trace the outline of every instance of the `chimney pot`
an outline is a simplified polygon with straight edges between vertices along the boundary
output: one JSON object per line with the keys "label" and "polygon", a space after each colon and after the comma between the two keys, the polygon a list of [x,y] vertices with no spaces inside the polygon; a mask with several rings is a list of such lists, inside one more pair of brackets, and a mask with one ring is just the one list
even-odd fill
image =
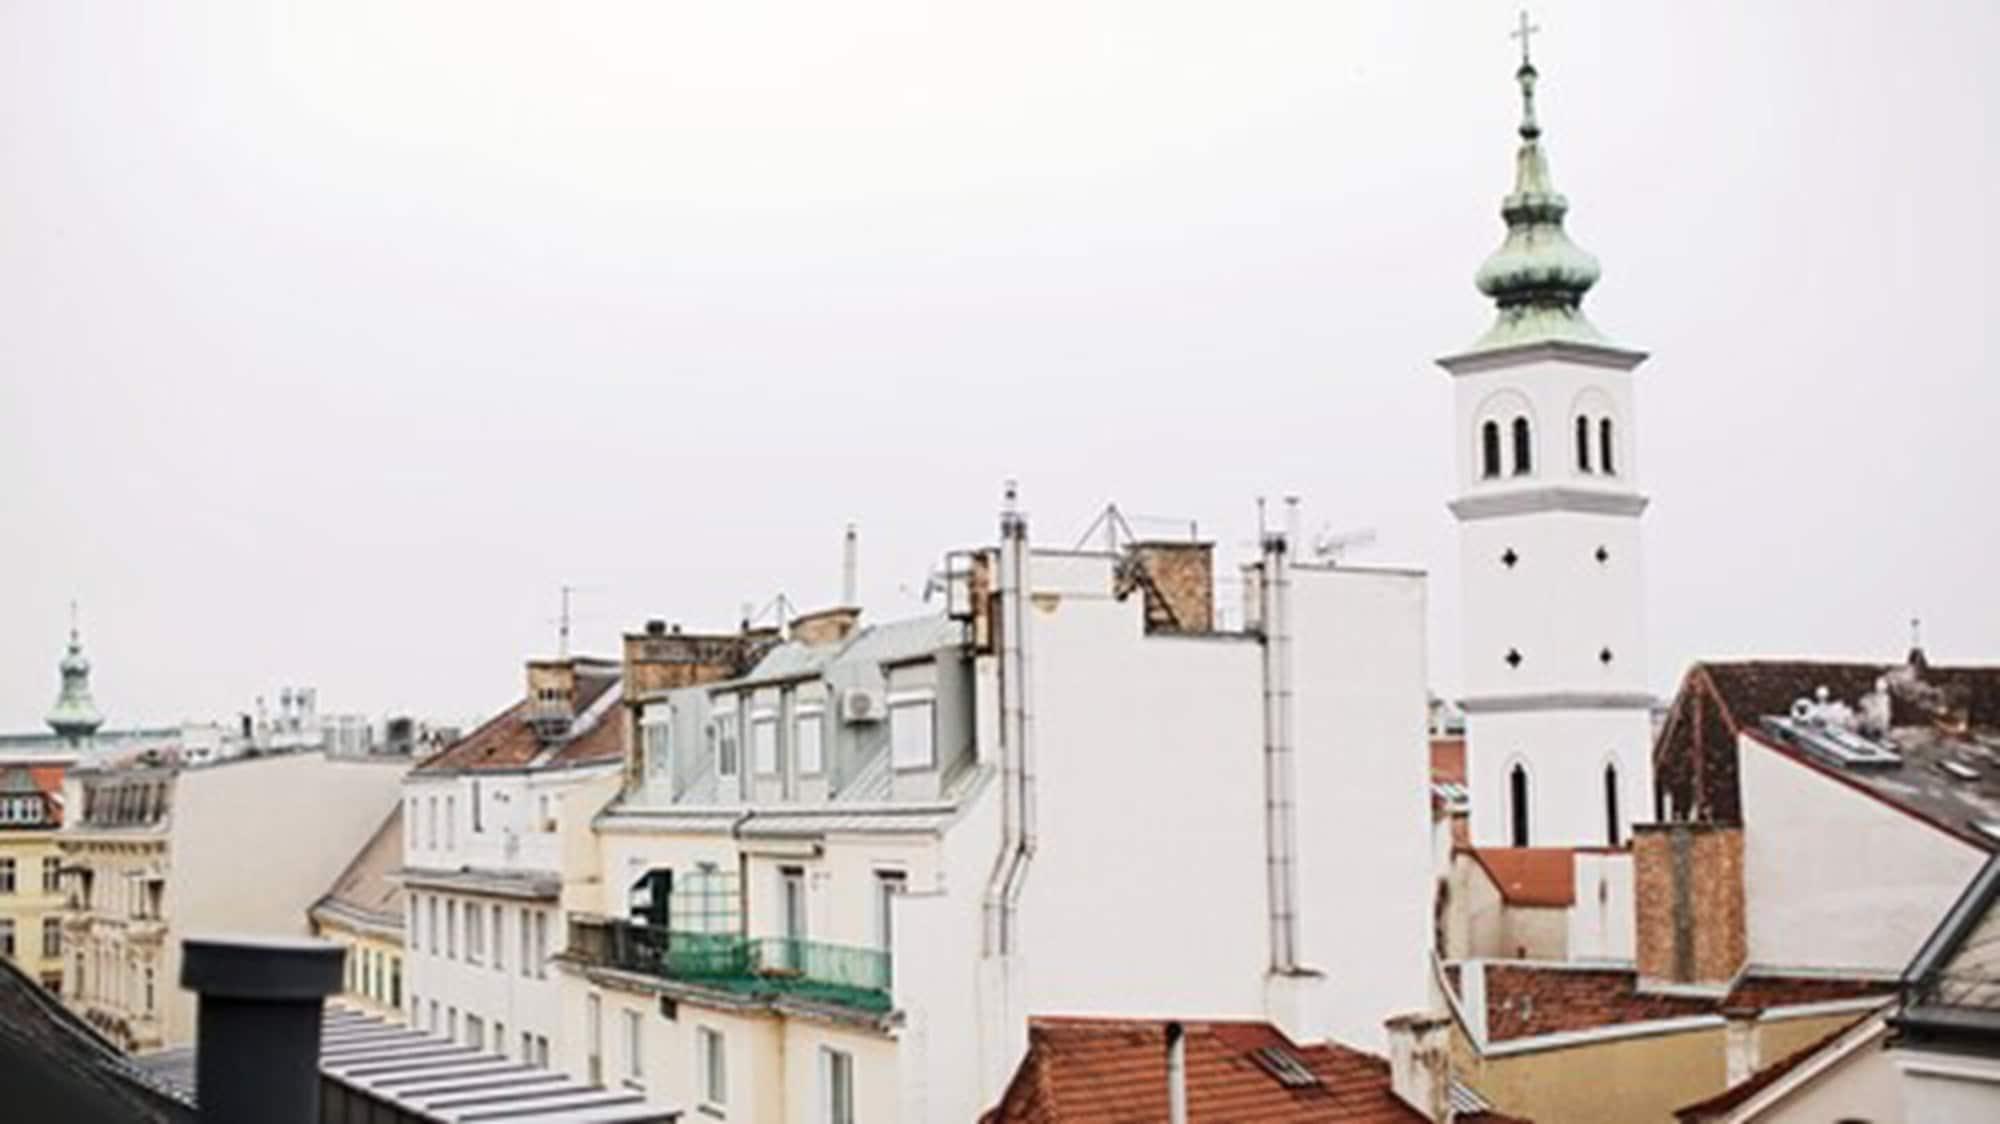
{"label": "chimney pot", "polygon": [[319,1120],[319,1057],[323,1000],[342,987],[344,951],[328,941],[247,937],[190,937],[184,941],[180,984],[199,995],[196,1066],[197,1099],[203,1124],[254,1124],[271,1120],[310,1121]]}

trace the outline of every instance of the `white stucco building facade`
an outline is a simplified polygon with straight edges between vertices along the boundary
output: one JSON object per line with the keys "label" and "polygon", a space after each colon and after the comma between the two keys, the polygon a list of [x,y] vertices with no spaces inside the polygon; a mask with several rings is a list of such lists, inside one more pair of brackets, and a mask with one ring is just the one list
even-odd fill
{"label": "white stucco building facade", "polygon": [[403,866],[395,875],[404,888],[407,1020],[413,1027],[519,1061],[548,1064],[558,1030],[560,1008],[550,959],[561,950],[561,833],[567,792],[619,774],[624,751],[617,664],[581,658],[530,662],[528,697],[411,770],[403,786]]}
{"label": "white stucco building facade", "polygon": [[[1404,571],[1286,566],[1284,609],[1264,611],[1247,631],[1216,631],[1208,545],[1133,543],[1120,552],[1034,551],[1011,515],[999,546],[955,556],[951,614],[864,628],[852,617],[808,623],[727,679],[634,695],[639,761],[565,866],[565,904],[576,927],[563,966],[562,1065],[717,1119],[759,1121],[971,1119],[996,1101],[1021,1059],[1030,1015],[1153,1015],[1167,1011],[1275,1022],[1299,1042],[1329,1038],[1380,1050],[1386,1016],[1427,1006],[1430,920],[1423,575]],[[733,975],[696,961],[718,946],[741,958]],[[1266,816],[1276,776],[1290,829]],[[1289,658],[1273,662],[1279,610]]]}

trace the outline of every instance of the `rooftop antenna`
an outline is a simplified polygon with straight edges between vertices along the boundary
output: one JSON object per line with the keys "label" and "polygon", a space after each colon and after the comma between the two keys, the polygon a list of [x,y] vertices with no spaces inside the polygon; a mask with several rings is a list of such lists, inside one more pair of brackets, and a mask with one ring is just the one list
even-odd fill
{"label": "rooftop antenna", "polygon": [[1921,632],[1921,617],[1913,616],[1910,620],[1911,649],[1920,649],[1922,645]]}
{"label": "rooftop antenna", "polygon": [[572,596],[579,593],[596,592],[596,588],[566,584],[562,584],[560,588],[560,613],[558,619],[558,659],[569,659],[571,652],[571,638],[573,627]]}

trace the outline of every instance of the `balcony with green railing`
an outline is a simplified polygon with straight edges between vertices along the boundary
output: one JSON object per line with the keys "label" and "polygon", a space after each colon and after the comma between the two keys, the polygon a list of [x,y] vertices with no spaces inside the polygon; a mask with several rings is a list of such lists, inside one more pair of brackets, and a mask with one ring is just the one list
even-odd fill
{"label": "balcony with green railing", "polygon": [[732,933],[688,932],[608,918],[572,915],[567,956],[585,965],[614,969],[726,992],[747,999],[775,1000],[785,997],[880,1015],[891,1010],[892,955],[884,950],[785,937],[747,937]]}

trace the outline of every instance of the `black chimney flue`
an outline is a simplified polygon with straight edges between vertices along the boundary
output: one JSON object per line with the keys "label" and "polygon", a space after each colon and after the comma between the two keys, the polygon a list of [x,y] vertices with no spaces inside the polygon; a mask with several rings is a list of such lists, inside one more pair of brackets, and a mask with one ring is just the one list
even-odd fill
{"label": "black chimney flue", "polygon": [[320,940],[249,937],[198,937],[184,940],[181,985],[199,994],[196,1064],[197,1103],[202,1124],[314,1124],[319,1118],[319,1062],[323,999],[342,987],[344,950],[338,945]]}

